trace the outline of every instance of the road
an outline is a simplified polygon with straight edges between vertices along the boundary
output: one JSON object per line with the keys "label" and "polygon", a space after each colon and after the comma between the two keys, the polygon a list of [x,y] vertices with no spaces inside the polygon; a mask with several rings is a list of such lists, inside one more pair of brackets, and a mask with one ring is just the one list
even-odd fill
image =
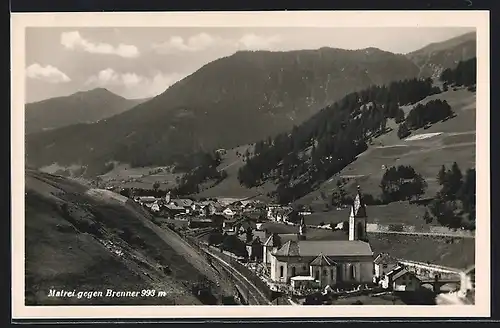
{"label": "road", "polygon": [[251,305],[267,305],[271,304],[263,293],[250,281],[246,277],[231,266],[231,264],[225,261],[212,251],[207,249],[208,248],[203,247],[203,250],[213,258],[225,268],[235,278],[236,282],[239,286],[239,288],[244,296],[246,291],[249,298],[248,302]]}
{"label": "road", "polygon": [[474,239],[475,235],[462,234],[444,233],[421,232],[410,232],[388,231],[383,231],[372,229],[367,229],[367,232],[370,233],[392,234],[407,235],[419,235],[432,236],[441,237],[462,238],[469,238]]}

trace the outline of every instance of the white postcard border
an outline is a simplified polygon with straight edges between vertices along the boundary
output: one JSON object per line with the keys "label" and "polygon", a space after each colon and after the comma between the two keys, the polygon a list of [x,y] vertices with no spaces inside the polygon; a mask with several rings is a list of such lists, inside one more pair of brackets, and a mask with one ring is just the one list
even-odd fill
{"label": "white postcard border", "polygon": [[[325,317],[338,318],[369,317],[488,317],[490,313],[490,193],[489,117],[490,109],[489,98],[489,11],[340,11],[335,12],[319,11],[301,11],[283,12],[191,12],[85,13],[11,13],[11,83],[12,87],[11,136],[12,235],[12,319],[48,319],[101,318],[105,319],[150,318],[262,318]],[[161,27],[201,27],[346,27],[475,27],[477,34],[477,49],[476,158],[477,184],[477,218],[476,246],[476,304],[461,306],[393,306],[387,307],[364,305],[334,306],[24,306],[24,165],[25,27]]]}

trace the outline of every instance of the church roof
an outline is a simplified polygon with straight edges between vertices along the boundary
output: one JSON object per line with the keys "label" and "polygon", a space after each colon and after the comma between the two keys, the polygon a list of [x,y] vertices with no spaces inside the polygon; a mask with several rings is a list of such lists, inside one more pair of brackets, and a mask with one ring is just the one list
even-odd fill
{"label": "church roof", "polygon": [[279,245],[280,243],[280,237],[276,234],[271,234],[264,243],[264,246],[274,247]]}
{"label": "church roof", "polygon": [[357,240],[350,241],[338,240],[317,241],[305,240],[301,240],[299,241],[289,241],[282,246],[275,254],[277,256],[302,256],[306,257],[313,256],[318,256],[319,254],[323,254],[328,257],[357,256],[372,256],[373,253],[369,243]]}
{"label": "church roof", "polygon": [[274,254],[277,256],[299,256],[301,255],[299,251],[299,245],[297,241],[288,241]]}
{"label": "church roof", "polygon": [[332,260],[322,254],[320,254],[311,262],[310,263],[311,266],[333,266],[337,264]]}

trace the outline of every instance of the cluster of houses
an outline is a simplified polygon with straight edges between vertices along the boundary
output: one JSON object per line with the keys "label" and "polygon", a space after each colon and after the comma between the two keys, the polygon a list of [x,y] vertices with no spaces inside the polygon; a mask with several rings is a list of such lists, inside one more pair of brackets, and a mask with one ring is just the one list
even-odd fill
{"label": "cluster of houses", "polygon": [[168,216],[173,217],[180,215],[197,216],[199,217],[208,216],[215,214],[219,214],[230,217],[243,212],[253,211],[261,205],[259,201],[242,200],[212,199],[208,200],[198,201],[187,198],[171,198],[170,193],[167,193],[165,197],[159,198],[152,196],[143,196],[135,197],[134,200],[141,205],[150,209],[151,211]]}
{"label": "cluster of houses", "polygon": [[[176,217],[177,216],[187,216],[195,218],[200,218],[200,222],[207,221],[206,218],[215,215],[219,215],[225,217],[227,221],[242,215],[258,213],[258,217],[267,221],[286,222],[293,211],[293,207],[274,204],[266,204],[258,200],[246,199],[221,198],[204,200],[194,200],[186,198],[172,198],[168,192],[165,197],[143,196],[134,197],[134,201],[156,213],[160,216]],[[303,214],[311,214],[306,209]]]}

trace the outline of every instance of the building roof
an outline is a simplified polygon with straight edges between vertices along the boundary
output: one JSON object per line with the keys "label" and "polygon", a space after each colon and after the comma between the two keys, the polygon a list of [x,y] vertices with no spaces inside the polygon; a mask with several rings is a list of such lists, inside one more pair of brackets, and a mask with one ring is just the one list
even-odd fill
{"label": "building roof", "polygon": [[299,281],[315,281],[314,277],[308,276],[295,276],[289,279],[292,279],[290,280]]}
{"label": "building roof", "polygon": [[172,199],[171,202],[172,202],[178,206],[185,207],[191,206],[193,203],[193,201],[189,199]]}
{"label": "building roof", "polygon": [[167,204],[169,205],[165,205],[165,207],[171,210],[184,210],[184,207],[179,206],[175,204]]}
{"label": "building roof", "polygon": [[139,200],[143,202],[153,202],[157,200],[154,196],[141,196],[137,198],[139,199]]}
{"label": "building roof", "polygon": [[337,264],[332,260],[322,254],[321,254],[312,261],[310,263],[311,266],[333,266]]}
{"label": "building roof", "polygon": [[398,279],[403,276],[404,276],[408,274],[418,279],[414,274],[405,269],[401,269],[403,270],[400,270],[396,273],[394,275],[392,279],[394,281]]}
{"label": "building roof", "polygon": [[281,236],[280,238],[279,234],[271,234],[266,240],[264,244],[264,246],[273,247],[279,247],[282,245]]}
{"label": "building roof", "polygon": [[288,241],[274,254],[277,256],[301,256],[298,242],[294,241]]}
{"label": "building roof", "polygon": [[385,253],[381,253],[375,258],[374,263],[375,264],[394,264],[398,263],[398,260],[390,256],[389,254]]}
{"label": "building roof", "polygon": [[298,241],[289,241],[282,246],[275,254],[277,256],[302,256],[306,257],[313,256],[317,256],[320,254],[330,257],[355,256],[372,256],[373,253],[369,243],[357,240],[351,241],[338,240],[324,241],[319,241],[302,240]]}
{"label": "building roof", "polygon": [[385,275],[389,276],[392,276],[396,274],[400,271],[404,269],[402,266],[399,265],[397,266],[391,270]]}

